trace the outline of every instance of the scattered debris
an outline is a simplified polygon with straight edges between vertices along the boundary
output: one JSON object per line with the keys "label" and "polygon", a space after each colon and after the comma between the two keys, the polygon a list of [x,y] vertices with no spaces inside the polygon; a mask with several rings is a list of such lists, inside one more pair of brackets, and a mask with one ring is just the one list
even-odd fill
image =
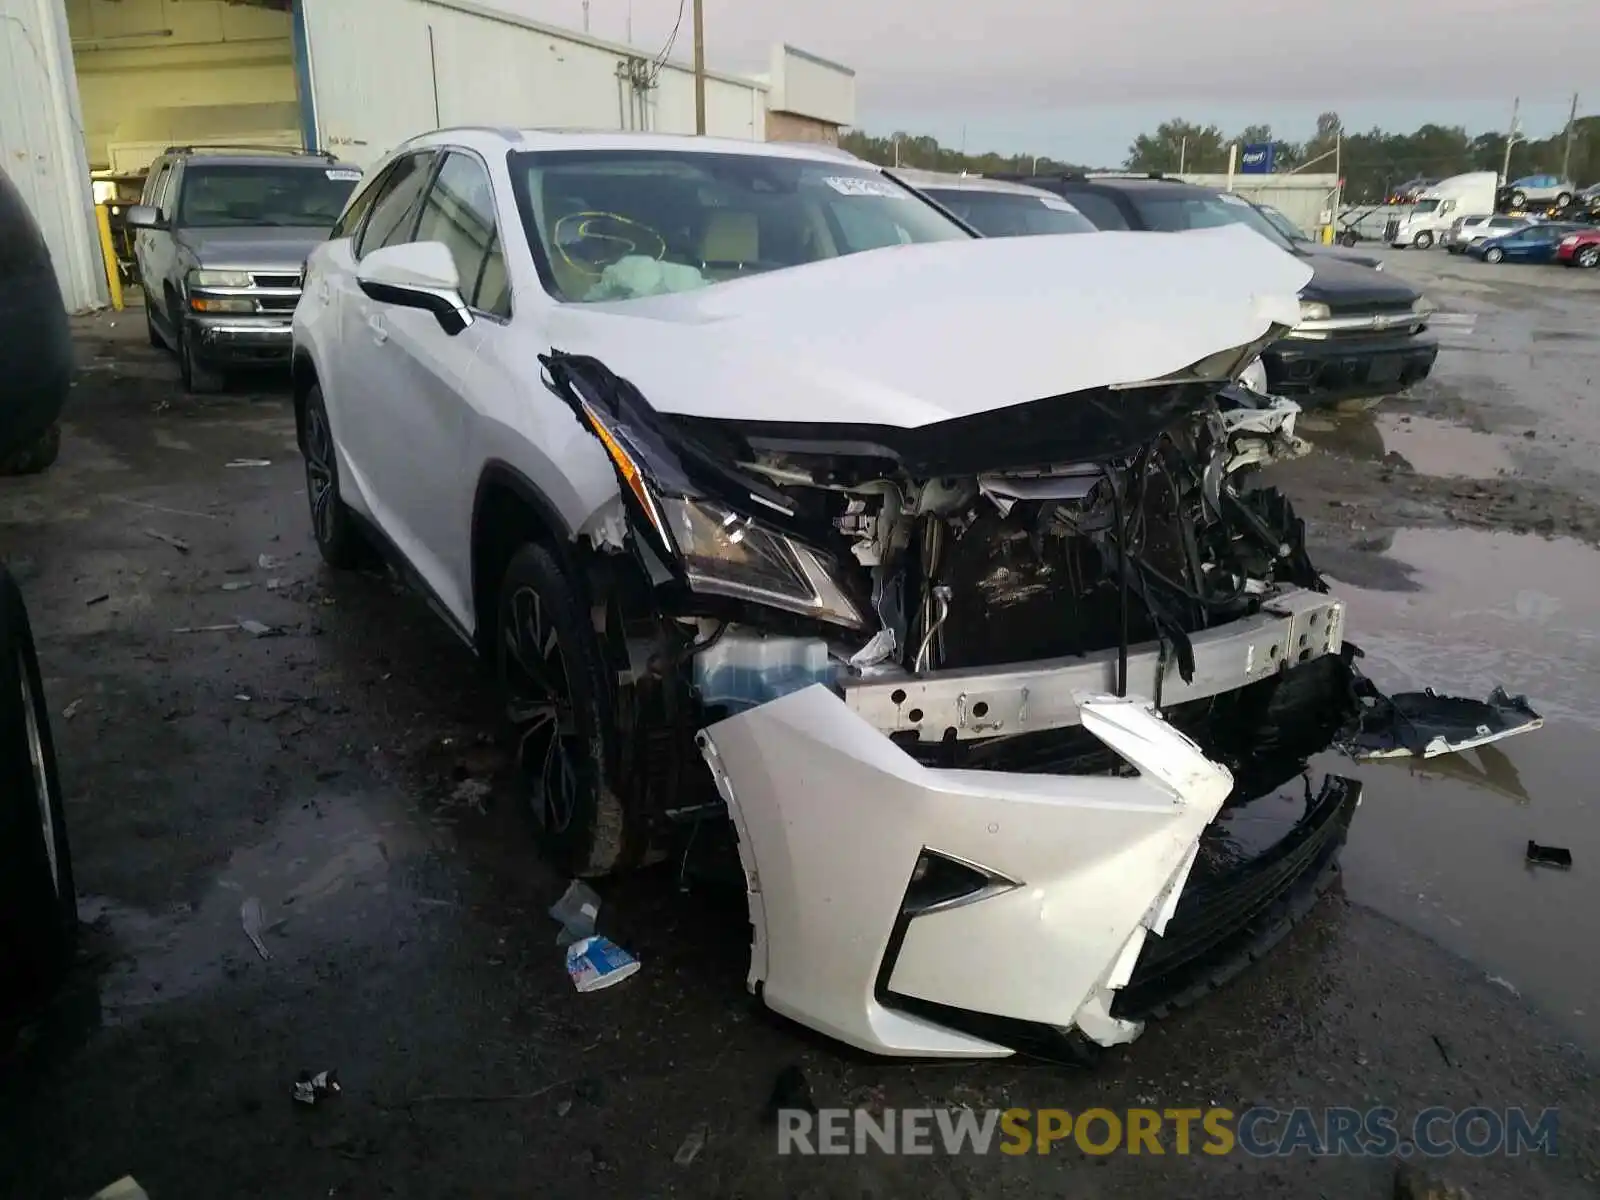
{"label": "scattered debris", "polygon": [[565,946],[594,935],[601,899],[586,883],[573,879],[562,895],[548,911],[550,916],[563,926],[557,936],[557,946]]}
{"label": "scattered debris", "polygon": [[226,592],[236,592],[245,590],[250,588],[254,585],[249,581],[230,581],[222,585],[222,590]]}
{"label": "scattered debris", "polygon": [[243,702],[248,702],[252,700],[252,696],[248,693],[237,693],[234,698],[235,700]]}
{"label": "scattered debris", "polygon": [[[62,714],[63,719],[68,721],[72,720],[79,710],[83,702],[82,698],[77,698],[72,701],[63,709]],[[1530,854],[1531,852],[1532,843],[1530,843]]]}
{"label": "scattered debris", "polygon": [[85,606],[94,606],[110,599],[110,593],[103,593],[95,596],[85,601]]}
{"label": "scattered debris", "polygon": [[131,1176],[124,1176],[94,1194],[89,1200],[149,1200],[148,1194],[144,1190]]}
{"label": "scattered debris", "polygon": [[1531,865],[1542,865],[1562,869],[1570,869],[1574,863],[1571,851],[1565,847],[1547,846],[1541,845],[1530,839],[1527,844],[1526,853],[1526,862]]}
{"label": "scattered debris", "polygon": [[170,632],[174,634],[183,634],[209,632],[233,631],[240,627],[237,622],[191,627],[174,627]]}
{"label": "scattered debris", "polygon": [[641,966],[635,958],[603,936],[590,936],[575,943],[567,950],[566,961],[567,972],[578,992],[589,992],[609,987],[637,973]]}
{"label": "scattered debris", "polygon": [[255,620],[245,620],[238,623],[237,628],[256,637],[265,637],[281,632],[275,628]]}
{"label": "scattered debris", "polygon": [[767,1122],[776,1123],[779,1113],[788,1110],[800,1110],[814,1115],[818,1112],[806,1077],[800,1066],[791,1064],[779,1072],[765,1110]]}
{"label": "scattered debris", "polygon": [[191,545],[182,539],[151,528],[145,528],[144,533],[150,537],[167,544],[181,553],[186,554],[190,553]]}
{"label": "scattered debris", "polygon": [[295,1102],[309,1106],[313,1106],[333,1095],[338,1094],[341,1090],[335,1070],[323,1070],[314,1075],[306,1071],[301,1071],[297,1077],[293,1086],[292,1097]]}
{"label": "scattered debris", "polygon": [[1402,1162],[1398,1165],[1394,1181],[1393,1200],[1471,1200],[1469,1193],[1463,1189],[1447,1183],[1415,1164]]}
{"label": "scattered debris", "polygon": [[444,806],[467,806],[480,815],[487,815],[486,800],[490,794],[490,785],[484,781],[470,778],[460,782],[453,790]]}
{"label": "scattered debris", "polygon": [[258,897],[250,896],[241,903],[240,917],[243,930],[263,960],[270,961],[272,956],[261,937],[264,921],[261,901]]}
{"label": "scattered debris", "polygon": [[557,1117],[565,1117],[570,1112],[575,1102],[571,1098],[566,1098],[557,1103],[556,1109]]}
{"label": "scattered debris", "polygon": [[1452,1059],[1447,1047],[1445,1043],[1439,1035],[1435,1034],[1431,1037],[1443,1060],[1448,1067],[1454,1068],[1455,1064]]}
{"label": "scattered debris", "polygon": [[1485,976],[1486,980],[1490,983],[1503,988],[1509,992],[1514,996],[1520,997],[1520,991],[1509,980],[1497,975],[1490,974]]}
{"label": "scattered debris", "polygon": [[238,458],[229,461],[224,465],[229,468],[259,468],[272,466],[271,460],[255,458]]}
{"label": "scattered debris", "polygon": [[266,553],[262,553],[258,556],[257,565],[260,569],[267,570],[275,569],[283,565],[283,560]]}
{"label": "scattered debris", "polygon": [[215,514],[166,507],[121,496],[107,496],[108,500],[139,507],[151,511],[160,512],[165,514],[213,520],[220,518]]}
{"label": "scattered debris", "polygon": [[675,1153],[673,1161],[677,1166],[684,1167],[691,1165],[704,1148],[709,1131],[707,1125],[699,1124],[685,1137]]}
{"label": "scattered debris", "polygon": [[282,586],[283,582],[281,578],[271,578],[266,583],[267,590],[275,592],[279,590]]}

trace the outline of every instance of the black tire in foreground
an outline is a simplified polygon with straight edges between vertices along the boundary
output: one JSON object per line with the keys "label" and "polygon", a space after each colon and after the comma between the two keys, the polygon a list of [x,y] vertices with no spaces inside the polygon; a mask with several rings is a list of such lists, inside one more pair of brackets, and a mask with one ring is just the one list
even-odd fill
{"label": "black tire in foreground", "polygon": [[496,617],[497,677],[517,766],[544,848],[553,861],[575,878],[605,875],[617,867],[625,848],[626,812],[614,782],[619,752],[611,682],[602,647],[591,625],[589,604],[554,554],[541,545],[528,543],[514,553],[501,583]]}
{"label": "black tire in foreground", "polygon": [[0,565],[0,1012],[21,1012],[48,999],[71,962],[78,926],[74,884],[48,712],[27,615],[14,580]]}
{"label": "black tire in foreground", "polygon": [[305,468],[308,500],[314,535],[320,554],[329,567],[339,570],[352,569],[368,565],[375,557],[350,511],[342,501],[334,439],[320,386],[312,385],[302,407],[300,439]]}
{"label": "black tire in foreground", "polygon": [[55,422],[29,444],[0,459],[0,476],[16,476],[34,474],[44,471],[56,461],[59,455],[61,440],[61,428],[59,422]]}

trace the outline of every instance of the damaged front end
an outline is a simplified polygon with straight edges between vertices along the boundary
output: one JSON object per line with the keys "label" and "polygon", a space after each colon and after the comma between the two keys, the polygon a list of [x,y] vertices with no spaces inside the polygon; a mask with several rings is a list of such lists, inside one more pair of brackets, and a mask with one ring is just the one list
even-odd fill
{"label": "damaged front end", "polygon": [[[1205,992],[1274,941],[1330,879],[1361,785],[1335,776],[1313,788],[1306,760],[1334,743],[1369,754],[1417,742],[1429,708],[1377,695],[1344,643],[1344,609],[1308,559],[1302,523],[1279,492],[1254,486],[1256,467],[1307,451],[1294,432],[1295,405],[1222,384],[1258,349],[1251,345],[1156,383],[1075,393],[915,428],[737,421],[665,415],[596,359],[554,352],[544,359],[549,385],[603,445],[615,469],[630,536],[601,549],[631,552],[639,566],[622,614],[629,674],[670,699],[626,716],[637,743],[692,736],[709,773],[645,772],[667,784],[633,789],[629,818],[648,825],[724,811],[736,830],[754,934],[749,982],[771,1008],[859,1047],[893,1055],[996,1056],[1072,1034],[1107,1046],[1136,1037],[1143,1019]],[[1537,726],[1537,714],[1504,696],[1492,700],[1492,731],[1460,700],[1450,719],[1484,741]]]}

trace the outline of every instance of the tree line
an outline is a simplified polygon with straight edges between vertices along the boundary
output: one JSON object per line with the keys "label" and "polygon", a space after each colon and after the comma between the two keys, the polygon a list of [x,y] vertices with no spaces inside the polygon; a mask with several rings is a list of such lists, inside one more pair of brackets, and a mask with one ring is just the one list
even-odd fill
{"label": "tree line", "polygon": [[[1464,127],[1426,124],[1410,134],[1389,133],[1377,127],[1363,134],[1344,130],[1336,112],[1319,115],[1313,135],[1302,143],[1278,138],[1267,124],[1252,124],[1230,137],[1216,124],[1200,125],[1176,117],[1133,139],[1121,168],[1136,171],[1223,173],[1227,168],[1229,144],[1274,144],[1275,170],[1284,171],[1306,163],[1308,171],[1333,174],[1335,142],[1339,144],[1338,167],[1346,181],[1345,196],[1352,201],[1379,201],[1400,183],[1419,177],[1435,179],[1474,170],[1501,170],[1505,162],[1506,136],[1502,131],[1471,135]],[[885,137],[852,130],[841,136],[840,146],[871,162],[943,171],[1049,173],[1083,168],[1042,155],[968,154],[942,145],[932,137],[898,133]],[[1511,147],[1510,179],[1537,173],[1560,173],[1568,140],[1564,129],[1544,139],[1519,140]],[[1580,187],[1600,181],[1600,116],[1589,116],[1574,122],[1569,174]]]}

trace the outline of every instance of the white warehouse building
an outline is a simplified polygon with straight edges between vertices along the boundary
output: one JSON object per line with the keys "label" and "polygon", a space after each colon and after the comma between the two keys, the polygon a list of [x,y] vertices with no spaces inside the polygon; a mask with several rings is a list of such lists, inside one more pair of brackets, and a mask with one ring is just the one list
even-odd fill
{"label": "white warehouse building", "polygon": [[[476,0],[0,0],[0,164],[19,188],[46,232],[68,307],[79,311],[105,303],[107,287],[94,214],[94,182],[135,179],[167,145],[302,146],[324,148],[357,165],[368,166],[408,136],[438,127],[464,124],[696,132],[694,71],[680,59],[529,20]],[[778,45],[765,74],[749,76],[706,70],[706,133],[725,137],[836,140],[838,127],[854,122],[854,73],[799,50]]]}

